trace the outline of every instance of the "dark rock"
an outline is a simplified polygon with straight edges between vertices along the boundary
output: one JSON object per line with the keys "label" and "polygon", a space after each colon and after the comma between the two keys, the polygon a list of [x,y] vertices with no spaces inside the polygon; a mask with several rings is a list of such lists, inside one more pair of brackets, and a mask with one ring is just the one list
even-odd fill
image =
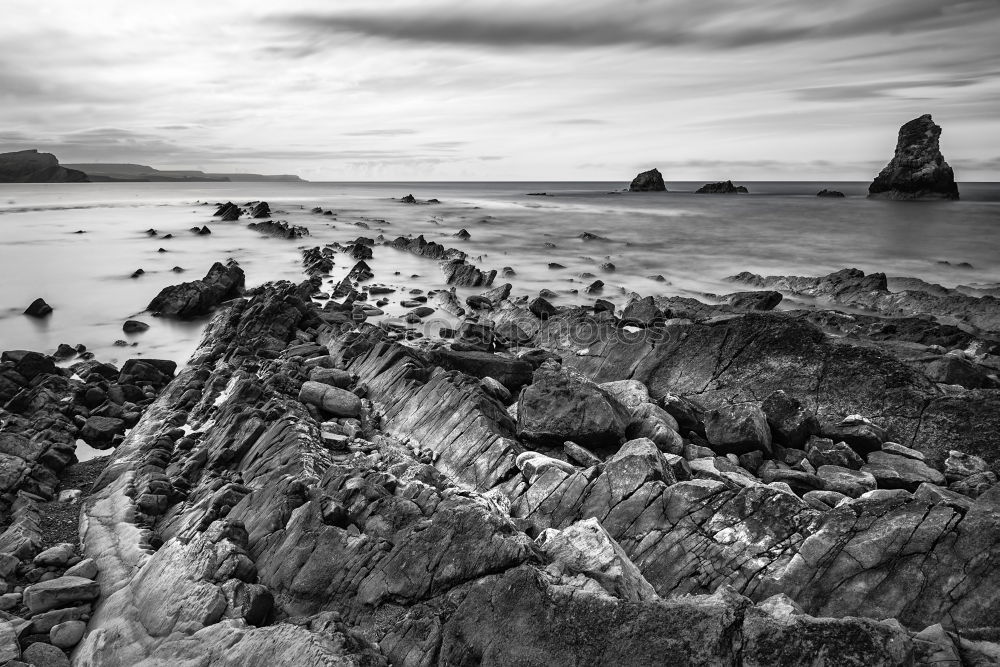
{"label": "dark rock", "polygon": [[800,400],[789,395],[780,389],[768,396],[763,403],[762,407],[772,434],[774,442],[785,447],[801,448],[811,436],[819,430],[819,424],[812,412],[802,404]]}
{"label": "dark rock", "polygon": [[543,367],[534,372],[533,383],[522,390],[519,400],[517,429],[519,436],[527,440],[557,446],[568,440],[598,451],[614,451],[623,442],[628,419],[625,409],[611,396],[597,386],[566,371]]}
{"label": "dark rock", "polygon": [[462,229],[454,235],[456,237],[462,240],[468,240],[472,236],[466,229]]}
{"label": "dark rock", "polygon": [[363,260],[359,260],[352,268],[346,277],[359,282],[370,280],[375,277],[371,267]]}
{"label": "dark rock", "polygon": [[953,385],[959,385],[968,389],[991,388],[997,385],[982,368],[966,359],[950,354],[931,362],[924,368],[928,378],[935,382]]}
{"label": "dark rock", "polygon": [[731,194],[748,193],[748,189],[744,186],[735,186],[732,181],[728,181],[707,184],[696,190],[696,193],[703,194]]}
{"label": "dark rock", "polygon": [[416,198],[411,194],[403,196],[400,200],[401,203],[416,204],[417,202]]}
{"label": "dark rock", "polygon": [[254,205],[250,213],[250,217],[257,219],[266,218],[271,216],[271,211],[269,205],[266,201],[262,201]]}
{"label": "dark rock", "polygon": [[629,190],[633,192],[662,191],[666,191],[666,189],[662,175],[656,168],[638,174],[633,180],[630,185]]}
{"label": "dark rock", "polygon": [[726,303],[737,310],[744,311],[769,311],[774,309],[781,301],[783,297],[781,293],[776,291],[750,291],[748,292],[740,292],[729,294],[724,297]]}
{"label": "dark rock", "polygon": [[243,270],[234,262],[226,265],[216,262],[203,279],[164,288],[147,306],[147,310],[163,316],[187,319],[207,315],[224,301],[241,295],[244,288],[245,278]]}
{"label": "dark rock", "polygon": [[593,282],[584,289],[584,292],[588,294],[598,293],[602,291],[605,285],[603,281],[599,280],[596,280]]}
{"label": "dark rock", "polygon": [[531,382],[533,367],[526,361],[481,351],[461,351],[438,349],[427,354],[428,361],[447,370],[456,370],[478,378],[493,378],[511,392],[519,392],[523,386]]}
{"label": "dark rock", "polygon": [[[269,221],[248,223],[248,228],[263,234],[279,238],[290,239],[299,239],[310,235],[308,228],[298,225],[291,225],[285,221]],[[252,216],[255,217],[268,217],[266,216]]]}
{"label": "dark rock", "polygon": [[930,467],[924,462],[904,456],[882,452],[872,452],[868,457],[868,463],[861,467],[861,471],[872,474],[880,488],[895,489],[905,489],[912,492],[925,482],[941,486],[947,485],[945,476],[940,472]]}
{"label": "dark rock", "polygon": [[843,442],[836,442],[827,438],[811,437],[807,443],[805,449],[808,460],[813,467],[818,468],[827,465],[833,465],[856,470],[860,469],[864,461],[850,446]]}
{"label": "dark rock", "polygon": [[482,271],[464,259],[451,259],[441,263],[440,268],[445,277],[446,284],[461,287],[487,287],[491,285],[497,273],[495,269],[487,272]]}
{"label": "dark rock", "polygon": [[53,311],[52,307],[41,298],[37,298],[28,306],[24,313],[26,315],[37,318],[42,318],[48,315]]}
{"label": "dark rock", "polygon": [[555,315],[557,311],[553,305],[541,296],[532,300],[529,304],[529,311],[541,320],[545,320]]}
{"label": "dark rock", "polygon": [[107,448],[112,442],[115,435],[124,433],[126,427],[124,421],[116,418],[99,416],[91,416],[86,422],[80,432],[80,438],[92,446],[99,449]]}
{"label": "dark rock", "polygon": [[891,199],[943,199],[958,200],[959,194],[952,169],[944,159],[939,146],[941,127],[934,123],[930,115],[926,114],[904,124],[899,131],[894,157],[877,176],[869,187],[869,197]]}
{"label": "dark rock", "polygon": [[149,324],[135,320],[128,320],[122,325],[123,332],[128,334],[133,333],[138,333],[143,332],[149,329]]}
{"label": "dark rock", "polygon": [[40,153],[35,149],[4,153],[0,153],[0,183],[46,183],[89,182],[87,175],[83,172],[62,167],[54,155],[47,153]]}
{"label": "dark rock", "polygon": [[625,306],[621,319],[622,326],[635,326],[643,328],[651,327],[663,324],[667,316],[655,304],[653,297],[647,297],[639,299],[635,299],[631,301]]}
{"label": "dark rock", "polygon": [[841,198],[845,197],[844,193],[836,190],[823,189],[818,192],[816,196],[820,197],[837,198]]}
{"label": "dark rock", "polygon": [[705,420],[705,429],[706,437],[713,449],[719,452],[739,454],[756,450],[761,450],[767,453],[771,451],[772,440],[765,413],[759,406],[751,403],[744,403],[717,408],[708,413]]}

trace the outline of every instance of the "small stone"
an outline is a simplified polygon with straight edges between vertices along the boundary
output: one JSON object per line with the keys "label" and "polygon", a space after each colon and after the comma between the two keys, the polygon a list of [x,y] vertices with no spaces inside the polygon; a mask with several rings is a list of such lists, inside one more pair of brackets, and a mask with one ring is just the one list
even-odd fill
{"label": "small stone", "polygon": [[49,633],[49,639],[53,646],[63,649],[69,649],[75,646],[81,641],[86,629],[86,624],[78,619],[61,623],[53,627]]}
{"label": "small stone", "polygon": [[69,659],[61,649],[49,644],[41,642],[35,642],[28,647],[23,653],[22,658],[28,663],[37,667],[69,667],[70,663]]}
{"label": "small stone", "polygon": [[65,576],[74,576],[94,580],[98,573],[98,568],[93,558],[85,558],[65,571]]}

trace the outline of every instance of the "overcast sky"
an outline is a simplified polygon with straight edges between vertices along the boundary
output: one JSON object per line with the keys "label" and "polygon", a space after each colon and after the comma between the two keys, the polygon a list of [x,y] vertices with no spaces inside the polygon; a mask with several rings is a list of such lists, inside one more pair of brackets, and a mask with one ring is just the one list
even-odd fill
{"label": "overcast sky", "polygon": [[943,127],[942,149],[960,181],[1000,180],[1000,8],[999,0],[757,0],[575,0],[571,2],[448,0],[285,0],[281,3],[232,0],[111,1],[0,0],[0,151],[36,148],[55,153],[62,162],[135,162],[165,168],[296,173],[310,180],[628,180],[639,170],[657,165],[668,180],[769,179],[868,180],[890,159],[900,124],[927,112]]}

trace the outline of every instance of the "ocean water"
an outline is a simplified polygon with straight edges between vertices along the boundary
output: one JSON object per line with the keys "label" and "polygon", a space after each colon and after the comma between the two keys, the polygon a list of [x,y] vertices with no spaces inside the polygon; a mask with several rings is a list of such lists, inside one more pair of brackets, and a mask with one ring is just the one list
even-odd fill
{"label": "ocean water", "polygon": [[[692,194],[701,183],[667,183],[668,193],[626,193],[624,183],[129,183],[0,185],[0,349],[54,350],[59,343],[84,344],[102,360],[118,363],[135,355],[185,361],[199,341],[205,321],[181,323],[150,316],[142,310],[163,286],[202,277],[214,262],[235,258],[246,271],[248,287],[276,279],[303,280],[299,248],[369,236],[423,235],[428,239],[465,250],[481,269],[514,267],[514,294],[535,294],[544,287],[560,294],[555,303],[581,303],[594,297],[572,293],[594,280],[578,276],[589,271],[607,283],[603,296],[624,306],[628,292],[695,296],[743,289],[723,279],[744,270],[767,274],[817,275],[847,267],[918,278],[947,286],[996,286],[1000,279],[1000,183],[962,184],[960,202],[897,202],[866,200],[866,183],[746,183],[752,194],[735,196]],[[377,281],[396,287],[386,316],[404,313],[398,303],[413,287],[425,290],[446,287],[436,262],[377,246],[373,262]],[[243,202],[268,200],[276,219],[308,227],[312,238],[291,241],[263,236],[247,228],[247,220],[223,223],[212,217],[215,202]],[[39,322],[21,313],[38,296],[54,307],[54,314]],[[148,332],[125,336],[120,326],[131,317],[151,324]],[[341,279],[354,263],[338,255],[331,283]],[[845,191],[847,199],[816,198],[814,193],[824,187]],[[411,193],[420,200],[439,198],[437,205],[405,205],[397,199]],[[213,234],[199,237],[188,229],[208,224]],[[335,217],[309,213],[315,205],[335,212]],[[587,242],[578,237],[585,231],[607,239]],[[598,269],[606,261],[617,266],[612,274]],[[472,238],[462,241],[453,235],[465,228]],[[139,267],[146,273],[137,279],[129,277]],[[667,282],[649,279],[659,273]]]}

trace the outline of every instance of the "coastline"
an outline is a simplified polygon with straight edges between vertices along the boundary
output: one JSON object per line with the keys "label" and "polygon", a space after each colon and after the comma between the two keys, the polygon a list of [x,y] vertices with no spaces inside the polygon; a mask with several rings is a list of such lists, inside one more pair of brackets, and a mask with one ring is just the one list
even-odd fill
{"label": "coastline", "polygon": [[[36,355],[28,380],[23,356],[4,361],[6,434],[32,434],[31,416],[61,423],[65,440],[96,415],[135,413],[110,442],[115,447],[96,483],[80,497],[82,544],[58,564],[34,555],[50,545],[34,527],[40,501],[65,489],[14,484],[7,491],[12,531],[24,537],[21,596],[88,560],[97,565],[99,590],[81,581],[65,599],[87,631],[72,657],[77,661],[163,659],[235,645],[235,655],[273,655],[305,664],[339,655],[375,665],[491,651],[498,662],[512,659],[514,647],[489,643],[490,632],[507,633],[509,619],[584,618],[605,660],[637,648],[615,636],[610,621],[629,609],[630,622],[673,629],[667,646],[660,631],[642,634],[641,651],[752,655],[756,641],[773,642],[792,617],[798,638],[818,631],[847,654],[857,649],[903,661],[938,650],[995,652],[995,565],[961,555],[1000,541],[997,525],[1000,413],[1000,300],[908,279],[906,291],[893,291],[883,275],[854,271],[798,277],[738,275],[713,297],[672,296],[669,284],[642,295],[597,286],[567,305],[474,273],[446,270],[441,260],[459,257],[481,269],[497,263],[461,251],[462,238],[442,235],[441,250],[394,237],[392,219],[373,229],[338,221],[340,241],[313,246],[313,237],[264,239],[297,257],[294,281],[258,282],[237,299],[219,290],[213,315],[188,365],[165,374],[146,370],[143,403],[114,408],[113,387],[137,382],[134,365],[95,374]],[[522,634],[518,650],[577,655],[568,627],[560,634]],[[967,574],[962,588],[948,597],[914,597],[915,567],[931,582],[945,582],[958,567]],[[27,607],[7,621],[26,649],[38,613]],[[29,456],[52,475],[83,465],[39,451]],[[784,656],[809,655],[809,642],[785,642]],[[483,595],[518,609],[491,616]],[[214,232],[252,221],[228,222],[209,221]],[[421,277],[396,271],[403,256]],[[524,262],[510,261],[517,275],[533,270]],[[807,557],[818,548],[831,551],[819,562]],[[723,639],[735,631],[743,640],[734,648]],[[207,598],[213,611],[192,613]],[[193,271],[172,281],[202,279]]]}

